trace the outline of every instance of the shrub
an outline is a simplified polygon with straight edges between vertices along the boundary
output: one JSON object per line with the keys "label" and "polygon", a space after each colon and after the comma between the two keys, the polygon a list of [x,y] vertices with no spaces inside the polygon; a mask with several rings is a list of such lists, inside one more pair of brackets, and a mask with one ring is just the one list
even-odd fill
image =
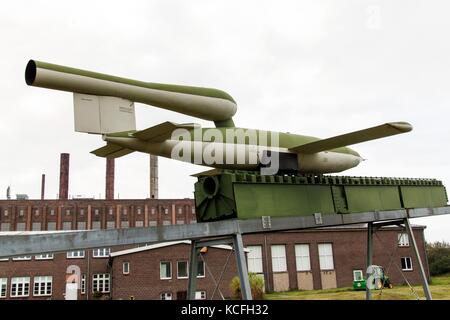
{"label": "shrub", "polygon": [[[253,273],[249,273],[249,280],[251,289],[252,297],[252,298],[256,300],[260,300],[263,299],[264,295],[264,281],[263,277],[257,274]],[[240,285],[240,281],[239,277],[235,276],[232,280],[230,285],[230,289],[231,289],[233,299],[242,299],[242,297]]]}
{"label": "shrub", "polygon": [[450,243],[444,242],[440,242],[428,243],[426,244],[426,248],[429,266],[430,272],[432,276],[440,275],[450,273]]}

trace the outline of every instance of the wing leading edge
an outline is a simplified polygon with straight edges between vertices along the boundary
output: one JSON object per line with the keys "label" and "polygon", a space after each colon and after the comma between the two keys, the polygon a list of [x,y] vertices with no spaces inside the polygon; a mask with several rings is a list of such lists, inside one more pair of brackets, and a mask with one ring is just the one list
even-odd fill
{"label": "wing leading edge", "polygon": [[291,148],[289,150],[299,153],[310,154],[346,146],[377,139],[408,132],[412,130],[412,125],[406,122],[390,122],[377,126],[341,135],[308,143]]}

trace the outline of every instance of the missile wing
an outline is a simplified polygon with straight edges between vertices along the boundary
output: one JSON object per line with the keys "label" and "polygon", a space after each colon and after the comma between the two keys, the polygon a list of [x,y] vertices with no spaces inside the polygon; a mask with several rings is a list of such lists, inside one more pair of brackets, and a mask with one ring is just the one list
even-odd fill
{"label": "missile wing", "polygon": [[392,123],[387,123],[377,126],[341,135],[308,143],[291,148],[288,150],[298,153],[307,154],[311,154],[351,145],[363,142],[377,139],[399,134],[408,132],[412,130],[411,124],[404,122],[390,122]]}

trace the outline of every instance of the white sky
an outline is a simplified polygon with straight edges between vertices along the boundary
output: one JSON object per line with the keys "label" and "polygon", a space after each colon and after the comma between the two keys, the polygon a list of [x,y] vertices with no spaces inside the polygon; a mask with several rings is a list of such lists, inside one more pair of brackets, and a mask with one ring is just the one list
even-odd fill
{"label": "white sky", "polygon": [[[60,152],[70,152],[70,195],[104,196],[105,160],[88,153],[104,144],[98,136],[74,133],[72,97],[71,93],[28,87],[24,80],[24,69],[29,58],[146,81],[216,87],[229,92],[238,103],[238,111],[234,119],[237,126],[282,131],[326,137],[391,121],[409,121],[415,127],[411,133],[354,146],[368,161],[344,173],[350,175],[387,176],[438,178],[450,187],[449,156],[450,44],[448,40],[450,3],[446,1],[216,1],[31,1],[2,1],[0,16],[1,49],[0,54],[0,86],[1,108],[0,129],[3,145],[0,161],[0,199],[6,198],[6,186],[11,185],[13,194],[26,193],[32,198],[39,198],[41,173],[47,175],[46,196],[55,199],[58,190]],[[142,198],[148,196],[148,155],[136,153],[116,160],[116,193],[122,198]],[[205,168],[160,158],[160,198],[193,197],[193,174]],[[137,105],[137,123],[140,130],[165,121],[210,123],[146,105]],[[450,240],[450,216],[412,220],[428,226],[426,233],[427,241]]]}

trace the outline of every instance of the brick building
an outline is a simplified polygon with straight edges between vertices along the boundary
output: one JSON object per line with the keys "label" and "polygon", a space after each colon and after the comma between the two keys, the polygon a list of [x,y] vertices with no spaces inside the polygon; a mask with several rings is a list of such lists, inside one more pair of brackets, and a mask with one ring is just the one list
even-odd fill
{"label": "brick building", "polygon": [[[187,284],[186,271],[189,254],[189,243],[183,241],[139,247],[125,247],[103,248],[0,260],[0,299],[91,299],[99,297],[117,299],[184,299]],[[264,276],[267,291],[280,291],[294,289],[319,289],[351,286],[354,277],[358,277],[365,270],[366,230],[365,226],[358,225],[323,229],[244,235],[244,244],[248,250],[247,257],[249,270]],[[121,228],[191,223],[196,222],[193,199],[145,199],[141,200],[0,200],[0,231],[23,231]],[[394,284],[403,284],[406,277],[410,283],[420,283],[420,278],[413,252],[406,234],[399,227],[384,227],[374,234],[374,263],[389,268],[388,274]],[[228,247],[214,247],[201,254],[204,260],[199,269],[198,298],[219,299],[222,292],[225,297],[230,297],[229,283],[236,272],[234,254],[230,258],[220,286],[220,294],[213,284],[219,277],[230,254]],[[425,252],[424,227],[414,226],[414,232],[427,274],[428,270]],[[75,285],[73,273],[79,275],[80,289],[74,292]]]}

